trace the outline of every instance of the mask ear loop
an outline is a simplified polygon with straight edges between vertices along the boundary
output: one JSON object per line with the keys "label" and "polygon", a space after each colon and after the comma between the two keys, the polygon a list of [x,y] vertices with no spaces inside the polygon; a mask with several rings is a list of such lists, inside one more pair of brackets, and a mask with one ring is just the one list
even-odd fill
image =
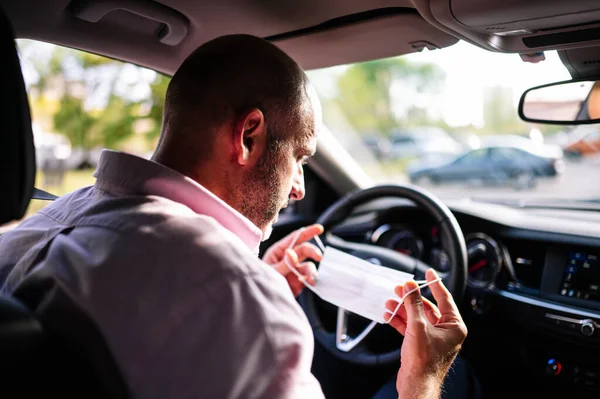
{"label": "mask ear loop", "polygon": [[384,322],[387,324],[393,319],[406,298],[407,297],[414,292],[415,292],[420,289],[430,285],[441,281],[441,278],[438,278],[431,281],[421,280],[415,282],[418,284],[424,282],[423,284],[413,289],[406,293],[401,297],[399,302],[393,313],[391,313],[391,316],[388,321]]}
{"label": "mask ear loop", "polygon": [[314,239],[319,247],[323,252],[325,251],[325,247],[323,243],[319,237],[320,236],[315,236]]}

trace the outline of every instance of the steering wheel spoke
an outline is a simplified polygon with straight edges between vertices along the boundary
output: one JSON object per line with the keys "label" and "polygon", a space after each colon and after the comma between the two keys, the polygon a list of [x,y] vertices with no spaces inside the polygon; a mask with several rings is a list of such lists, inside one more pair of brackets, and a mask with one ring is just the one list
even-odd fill
{"label": "steering wheel spoke", "polygon": [[355,337],[350,337],[347,332],[348,328],[348,311],[338,307],[336,329],[336,348],[343,352],[349,352],[359,345],[375,327],[379,323],[373,321],[360,333]]}

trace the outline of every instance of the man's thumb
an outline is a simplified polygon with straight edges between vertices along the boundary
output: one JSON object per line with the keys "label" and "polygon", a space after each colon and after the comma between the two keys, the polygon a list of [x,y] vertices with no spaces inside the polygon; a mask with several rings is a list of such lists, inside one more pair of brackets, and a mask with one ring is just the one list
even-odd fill
{"label": "man's thumb", "polygon": [[409,324],[414,320],[423,320],[425,316],[424,314],[423,301],[420,291],[417,284],[413,280],[405,283],[404,287],[404,291],[405,295],[409,293],[404,300],[404,302],[407,314],[407,321]]}

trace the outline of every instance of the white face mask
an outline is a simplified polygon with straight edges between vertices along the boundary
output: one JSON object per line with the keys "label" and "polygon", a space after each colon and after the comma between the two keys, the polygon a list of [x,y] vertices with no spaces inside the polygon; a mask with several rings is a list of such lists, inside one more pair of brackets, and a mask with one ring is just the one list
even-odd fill
{"label": "white face mask", "polygon": [[[394,291],[396,286],[412,280],[414,275],[374,264],[331,247],[324,248],[318,237],[314,237],[323,250],[323,257],[320,263],[314,286],[307,284],[297,270],[286,261],[287,265],[306,286],[322,299],[346,310],[385,325],[384,313],[391,313],[386,309],[385,304],[388,299],[393,299],[398,305],[392,315],[396,314],[407,295],[421,288],[438,281],[437,279],[430,282],[422,281],[416,281],[424,284],[407,293],[401,298],[396,295]],[[296,240],[294,240],[289,247],[293,248]]]}

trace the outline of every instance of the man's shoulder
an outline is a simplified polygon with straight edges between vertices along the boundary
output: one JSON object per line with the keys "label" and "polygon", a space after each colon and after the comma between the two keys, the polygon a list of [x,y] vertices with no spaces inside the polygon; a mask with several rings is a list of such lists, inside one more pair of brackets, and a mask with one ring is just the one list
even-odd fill
{"label": "man's shoulder", "polygon": [[174,265],[168,269],[174,274],[189,273],[198,276],[217,272],[227,277],[241,276],[251,274],[264,274],[268,268],[245,245],[237,236],[223,226],[212,217],[196,213],[186,206],[159,196],[134,196],[103,199],[80,214],[74,223],[76,227],[70,234],[77,241],[89,241],[95,237],[107,237],[110,262],[120,263],[122,259],[134,257],[145,263],[146,267],[154,266],[158,268],[168,265]]}

